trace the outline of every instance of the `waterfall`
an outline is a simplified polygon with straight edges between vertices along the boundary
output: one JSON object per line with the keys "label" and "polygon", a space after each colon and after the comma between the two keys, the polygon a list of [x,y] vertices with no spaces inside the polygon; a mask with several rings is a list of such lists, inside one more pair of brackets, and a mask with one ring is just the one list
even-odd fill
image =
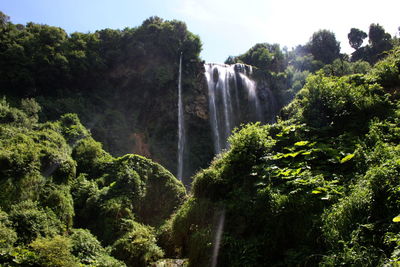
{"label": "waterfall", "polygon": [[264,111],[258,96],[256,83],[249,77],[252,73],[251,65],[239,64],[230,65],[222,64],[205,64],[205,74],[208,86],[209,112],[214,144],[214,150],[216,154],[228,146],[227,140],[234,128],[238,126],[243,122],[258,121],[264,122],[263,115]]}
{"label": "waterfall", "polygon": [[177,178],[182,181],[183,169],[183,158],[185,142],[185,137],[184,116],[183,112],[182,95],[182,52],[180,56],[179,66],[178,87],[178,161],[177,174]]}

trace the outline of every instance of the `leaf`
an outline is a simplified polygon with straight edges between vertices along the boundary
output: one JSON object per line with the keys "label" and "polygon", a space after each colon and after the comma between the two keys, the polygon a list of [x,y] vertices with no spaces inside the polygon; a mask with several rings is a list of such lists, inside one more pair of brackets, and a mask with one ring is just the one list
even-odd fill
{"label": "leaf", "polygon": [[302,168],[298,168],[292,173],[295,175],[301,174],[300,173],[302,170]]}
{"label": "leaf", "polygon": [[273,156],[272,155],[272,160],[278,160],[282,158],[283,158],[283,154],[281,153],[278,154]]}
{"label": "leaf", "polygon": [[280,175],[282,175],[286,177],[290,175],[291,174],[291,170],[289,169],[290,170],[282,171],[281,170]]}
{"label": "leaf", "polygon": [[284,158],[290,157],[294,157],[293,158],[297,156],[304,151],[297,151],[299,152],[288,153],[283,155]]}
{"label": "leaf", "polygon": [[297,142],[293,145],[298,146],[304,146],[308,144],[310,142],[308,141],[301,141]]}
{"label": "leaf", "polygon": [[314,194],[318,194],[322,193],[322,192],[318,190],[314,190],[310,193]]}
{"label": "leaf", "polygon": [[397,216],[392,219],[393,222],[400,222],[400,215]]}
{"label": "leaf", "polygon": [[340,160],[340,164],[341,162],[342,164],[352,159],[355,155],[356,154],[350,154],[346,156]]}

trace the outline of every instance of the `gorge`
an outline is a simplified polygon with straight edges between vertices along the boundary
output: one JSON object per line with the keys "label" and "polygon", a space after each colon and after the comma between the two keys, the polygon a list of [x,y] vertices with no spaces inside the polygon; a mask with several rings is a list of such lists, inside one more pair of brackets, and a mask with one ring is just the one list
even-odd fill
{"label": "gorge", "polygon": [[205,63],[200,56],[202,45],[199,37],[188,30],[184,22],[150,17],[137,27],[120,30],[105,29],[87,33],[67,33],[61,28],[34,23],[14,24],[0,11],[0,266],[56,266],[140,267],[178,264],[186,267],[227,266],[395,266],[399,264],[400,240],[400,40],[386,33],[380,25],[371,24],[369,43],[361,47],[363,32],[351,29],[356,38],[352,55],[342,55],[334,33],[327,30],[316,31],[307,43],[290,49],[267,43],[256,44],[242,54],[228,57],[224,63]]}

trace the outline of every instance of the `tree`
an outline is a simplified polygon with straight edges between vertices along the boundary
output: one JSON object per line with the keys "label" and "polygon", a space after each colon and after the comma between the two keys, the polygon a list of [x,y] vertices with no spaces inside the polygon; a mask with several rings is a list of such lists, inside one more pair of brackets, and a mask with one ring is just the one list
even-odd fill
{"label": "tree", "polygon": [[311,38],[307,45],[308,51],[313,55],[316,60],[319,60],[326,64],[331,64],[335,59],[340,57],[340,43],[337,41],[334,33],[330,31],[326,30],[321,30],[314,33]]}
{"label": "tree", "polygon": [[363,42],[363,41],[367,36],[367,34],[363,31],[356,28],[351,28],[350,32],[348,35],[349,42],[350,46],[356,50],[359,49]]}
{"label": "tree", "polygon": [[4,13],[0,11],[0,27],[5,27],[5,25],[7,25],[10,21],[10,17],[5,14]]}
{"label": "tree", "polygon": [[390,34],[385,32],[384,28],[381,25],[377,24],[371,24],[369,30],[369,36],[370,52],[369,50],[370,63],[374,63],[386,56],[385,52],[390,50],[393,48],[392,39]]}
{"label": "tree", "polygon": [[390,34],[386,33],[384,29],[381,25],[377,24],[371,24],[369,30],[369,42],[371,46],[375,46],[379,44],[380,42],[390,40],[391,38]]}

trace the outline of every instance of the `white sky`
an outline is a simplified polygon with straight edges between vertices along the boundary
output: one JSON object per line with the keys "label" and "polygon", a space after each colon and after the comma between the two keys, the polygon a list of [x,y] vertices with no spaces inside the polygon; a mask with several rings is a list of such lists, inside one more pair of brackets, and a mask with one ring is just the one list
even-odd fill
{"label": "white sky", "polygon": [[397,29],[400,25],[400,1],[390,0],[373,1],[369,0],[336,0],[332,1],[316,0],[304,0],[300,1],[290,0],[241,0],[180,0],[181,4],[176,6],[176,13],[182,15],[192,32],[199,34],[203,42],[203,58],[207,61],[223,61],[230,55],[237,55],[242,53],[258,42],[278,43],[289,48],[306,43],[314,32],[320,29],[327,29],[332,31],[336,34],[336,38],[341,42],[342,52],[352,52],[352,48],[348,44],[347,34],[352,27],[358,28],[368,33],[370,23],[380,23],[392,36],[398,33]]}

